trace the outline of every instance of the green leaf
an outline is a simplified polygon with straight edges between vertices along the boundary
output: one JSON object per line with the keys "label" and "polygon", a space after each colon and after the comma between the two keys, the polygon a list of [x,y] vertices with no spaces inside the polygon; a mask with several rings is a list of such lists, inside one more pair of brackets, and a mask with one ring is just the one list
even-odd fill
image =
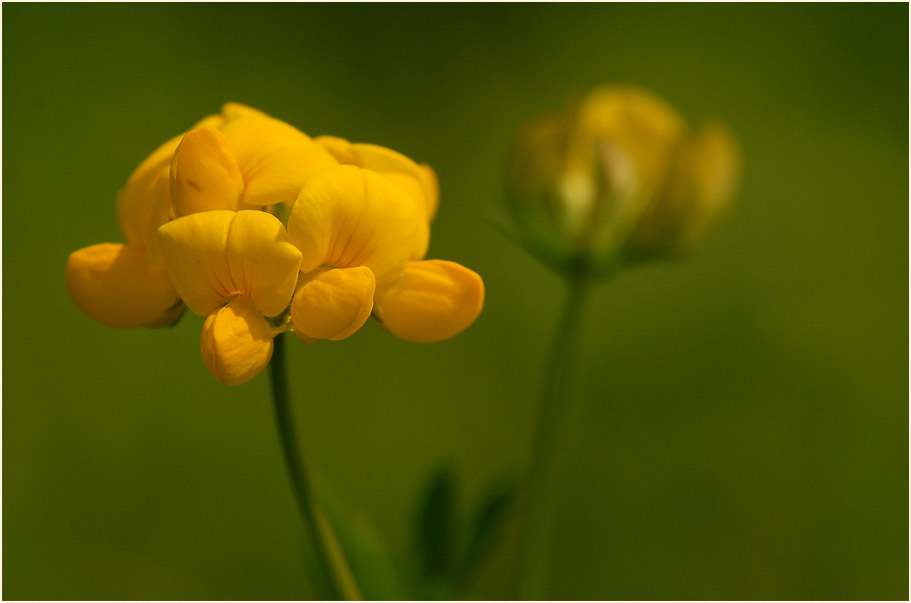
{"label": "green leaf", "polygon": [[456,510],[456,484],[451,467],[447,466],[438,470],[428,482],[417,510],[415,529],[415,542],[422,578],[437,578],[450,575],[453,565],[454,543],[457,525]]}
{"label": "green leaf", "polygon": [[463,583],[470,578],[493,548],[497,538],[501,533],[514,508],[519,489],[519,482],[515,477],[509,475],[501,478],[492,485],[481,499],[473,512],[468,535],[467,545],[460,564],[459,575],[459,582]]}
{"label": "green leaf", "polygon": [[385,539],[368,518],[361,513],[353,511],[341,503],[322,480],[317,485],[317,495],[324,510],[326,517],[334,529],[340,546],[344,552],[355,580],[365,600],[404,600],[408,598],[402,583],[401,577]]}

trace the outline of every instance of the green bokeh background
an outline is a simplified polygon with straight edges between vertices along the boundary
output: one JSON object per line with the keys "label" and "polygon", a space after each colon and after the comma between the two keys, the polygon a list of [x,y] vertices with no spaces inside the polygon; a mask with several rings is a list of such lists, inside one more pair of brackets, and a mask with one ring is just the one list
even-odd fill
{"label": "green bokeh background", "polygon": [[[66,254],[82,246],[117,239],[114,197],[133,168],[156,146],[231,99],[252,105],[313,133],[387,145],[437,168],[443,190],[429,255],[461,262],[484,275],[488,296],[484,313],[470,330],[450,341],[427,347],[398,341],[372,323],[346,342],[290,345],[292,393],[307,455],[338,493],[378,525],[400,557],[407,552],[413,503],[430,471],[444,462],[455,465],[465,504],[504,471],[523,468],[528,456],[537,385],[561,299],[560,281],[498,234],[501,166],[512,132],[529,117],[601,82],[631,82],[650,88],[678,107],[694,123],[717,116],[737,132],[746,161],[742,192],[726,223],[697,255],[680,262],[642,267],[598,288],[587,311],[571,405],[560,437],[558,505],[548,595],[560,599],[906,599],[908,595],[908,5],[332,5],[8,5],[3,5],[3,596],[7,599],[296,599],[311,594],[301,563],[298,520],[279,455],[265,375],[238,389],[221,385],[207,373],[198,354],[199,317],[188,314],[174,329],[118,331],[92,323],[71,303],[62,280]],[[512,598],[520,539],[514,523],[472,593],[479,598]]]}

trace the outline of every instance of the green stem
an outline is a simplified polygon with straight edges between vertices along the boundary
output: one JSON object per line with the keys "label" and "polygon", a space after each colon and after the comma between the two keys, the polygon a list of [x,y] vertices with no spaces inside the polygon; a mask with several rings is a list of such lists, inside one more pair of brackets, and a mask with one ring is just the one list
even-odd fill
{"label": "green stem", "polygon": [[276,421],[287,471],[310,542],[316,545],[316,556],[325,576],[330,576],[330,581],[339,597],[348,600],[362,600],[361,594],[345,557],[331,526],[315,502],[305,464],[299,450],[293,417],[289,400],[284,349],[284,334],[278,334],[274,340],[274,349],[270,365],[270,377]]}
{"label": "green stem", "polygon": [[520,598],[527,600],[543,600],[547,564],[548,540],[553,513],[555,494],[552,482],[554,477],[554,453],[557,433],[562,416],[566,390],[572,370],[575,344],[589,282],[585,273],[569,275],[567,296],[554,339],[551,346],[542,386],[529,475],[528,496],[528,511],[524,547],[524,555],[520,586]]}

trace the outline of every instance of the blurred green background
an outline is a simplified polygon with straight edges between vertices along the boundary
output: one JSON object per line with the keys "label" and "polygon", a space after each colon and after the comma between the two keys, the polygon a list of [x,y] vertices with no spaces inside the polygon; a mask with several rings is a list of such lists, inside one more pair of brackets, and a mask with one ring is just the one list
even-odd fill
{"label": "blurred green background", "polygon": [[[588,309],[569,413],[560,436],[558,507],[548,594],[561,599],[906,599],[908,595],[908,5],[858,5],[37,5],[5,4],[3,12],[3,454],[3,596],[7,599],[294,599],[311,595],[301,561],[299,522],[279,454],[265,374],[242,388],[223,387],[206,372],[198,353],[200,318],[188,313],[174,329],[118,331],[97,325],[77,311],[63,284],[67,253],[96,242],[119,240],[113,213],[115,195],[135,166],[159,144],[229,100],[251,104],[308,132],[388,145],[436,168],[443,188],[429,256],[459,261],[484,275],[487,305],[474,327],[452,340],[427,347],[397,340],[372,323],[347,341],[304,346],[289,340],[293,397],[306,452],[337,493],[377,525],[400,557],[407,554],[414,501],[433,468],[451,462],[458,473],[464,506],[506,470],[524,468],[528,455],[539,376],[562,296],[559,280],[502,237],[501,166],[513,131],[532,115],[602,82],[629,82],[651,88],[696,123],[717,116],[738,134],[746,161],[742,192],[729,218],[700,252],[683,261],[640,268],[598,288]],[[471,594],[483,598],[512,598],[520,539],[514,523]]]}

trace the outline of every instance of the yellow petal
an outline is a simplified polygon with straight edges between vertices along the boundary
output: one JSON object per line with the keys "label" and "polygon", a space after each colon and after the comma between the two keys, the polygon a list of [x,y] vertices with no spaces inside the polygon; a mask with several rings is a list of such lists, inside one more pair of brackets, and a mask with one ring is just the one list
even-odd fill
{"label": "yellow petal", "polygon": [[665,191],[647,209],[630,243],[635,251],[644,255],[685,252],[701,242],[728,204],[739,180],[740,158],[737,145],[727,128],[720,124],[711,124],[681,142],[674,159]]}
{"label": "yellow petal", "polygon": [[429,166],[417,164],[406,156],[391,149],[377,145],[365,143],[352,143],[342,138],[327,136],[322,136],[313,139],[323,146],[342,164],[355,166],[372,170],[383,175],[388,176],[415,198],[424,208],[429,223],[435,214],[438,200],[438,185],[435,174]]}
{"label": "yellow petal", "polygon": [[261,372],[269,362],[273,351],[273,340],[269,326],[251,300],[245,296],[238,296],[227,305],[208,316],[204,324],[200,340],[202,358],[210,373],[223,383],[232,386],[240,385],[247,382]]}
{"label": "yellow petal", "polygon": [[436,174],[431,166],[424,164],[419,164],[418,166],[427,196],[427,201],[428,221],[432,221],[435,217],[439,202],[439,182]]}
{"label": "yellow petal", "polygon": [[213,211],[194,214],[168,222],[159,228],[158,236],[164,262],[176,289],[184,303],[194,312],[202,316],[209,316],[231,296],[240,292],[233,281],[225,260],[228,232],[235,213],[228,211]]}
{"label": "yellow petal", "polygon": [[231,226],[225,255],[230,273],[239,291],[249,296],[265,316],[277,316],[288,307],[296,285],[302,255],[290,242],[285,228],[277,218],[264,211],[237,211]]}
{"label": "yellow petal", "polygon": [[482,310],[484,299],[484,284],[478,274],[454,262],[438,260],[408,262],[400,280],[390,287],[377,293],[374,313],[388,330],[398,337],[414,342],[429,343],[447,339],[457,334],[472,324]]}
{"label": "yellow petal", "polygon": [[652,193],[662,184],[674,145],[686,131],[686,124],[674,108],[661,99],[642,89],[632,86],[606,86],[595,90],[586,96],[578,110],[575,138],[570,141],[570,168],[589,169],[594,165],[599,141],[604,141],[617,146],[632,156],[641,180],[641,187],[644,193]]}
{"label": "yellow petal", "polygon": [[179,317],[184,308],[165,270],[150,268],[145,249],[139,246],[110,243],[102,243],[78,250],[70,255],[66,265],[65,280],[69,293],[79,308],[92,319],[104,325],[120,328],[164,326],[171,324]]}
{"label": "yellow petal", "polygon": [[207,126],[190,132],[184,136],[174,155],[170,169],[170,181],[172,202],[176,216],[184,216],[199,212],[224,209],[237,210],[244,193],[244,183],[233,151],[229,142],[216,127]]}
{"label": "yellow petal", "polygon": [[376,282],[373,272],[368,268],[362,266],[345,269],[331,269],[321,273],[298,289],[291,304],[291,313],[295,334],[307,344],[320,339],[340,340],[348,337],[364,325],[372,310]]}
{"label": "yellow petal", "polygon": [[741,159],[738,145],[733,135],[727,127],[719,123],[711,123],[695,134],[692,174],[695,202],[689,216],[689,223],[684,236],[684,244],[699,241],[729,204],[739,184],[741,165]]}
{"label": "yellow petal", "polygon": [[323,135],[313,138],[313,141],[323,146],[339,163],[349,165],[356,165],[360,167],[358,158],[349,141],[343,138]]}
{"label": "yellow petal", "polygon": [[221,129],[228,123],[236,119],[247,117],[253,117],[268,118],[268,115],[254,108],[239,103],[229,102],[223,105],[221,113],[207,116],[195,124],[192,129],[199,129],[208,126],[212,126]]}
{"label": "yellow petal", "polygon": [[[220,129],[226,122],[226,118],[221,114],[213,114],[206,117],[195,123],[191,129],[191,130],[195,130],[210,126],[215,127]],[[186,134],[185,132],[181,137]]]}
{"label": "yellow petal", "polygon": [[264,206],[293,200],[308,177],[319,170],[337,164],[336,160],[323,148],[297,129],[276,119],[246,114],[226,123],[221,130],[230,142],[236,156],[245,185],[243,201],[246,206]]}
{"label": "yellow petal", "polygon": [[[399,188],[407,195],[423,204],[424,192],[417,180],[410,176],[402,173],[390,172],[384,172],[379,175]],[[418,228],[413,245],[414,245],[408,259],[413,260],[421,259],[426,255],[429,245],[430,233],[429,220],[425,219],[423,225]],[[421,210],[426,212],[426,209]]]}
{"label": "yellow petal", "polygon": [[350,148],[357,158],[359,166],[378,172],[395,172],[409,175],[416,179],[423,188],[424,184],[417,164],[406,156],[391,149],[377,145],[366,143],[353,143]]}
{"label": "yellow petal", "polygon": [[277,218],[264,212],[247,210],[238,212],[224,211],[202,212],[179,218],[160,227],[159,236],[164,262],[181,297],[190,309],[203,316],[210,314],[234,294],[248,295],[266,317],[281,313],[291,300],[299,269],[301,254],[288,240],[284,227]]}
{"label": "yellow petal", "polygon": [[424,213],[407,194],[374,172],[347,165],[327,169],[315,175],[306,182],[291,211],[288,223],[288,237],[303,253],[301,271],[308,273],[324,265],[341,268],[363,265],[371,268],[380,284],[385,279],[397,275],[415,247],[426,224]]}
{"label": "yellow petal", "polygon": [[223,104],[221,113],[225,120],[230,121],[237,119],[250,117],[269,118],[270,116],[263,112],[249,106],[240,103],[232,102]]}
{"label": "yellow petal", "polygon": [[[152,259],[157,261],[157,246],[154,241],[154,232],[160,224],[167,220],[170,209],[170,192],[168,182],[168,172],[172,158],[181,138],[178,135],[160,146],[136,168],[119,194],[117,199],[116,210],[118,223],[127,243],[150,247],[155,246]],[[161,207],[166,209],[162,220]]]}

